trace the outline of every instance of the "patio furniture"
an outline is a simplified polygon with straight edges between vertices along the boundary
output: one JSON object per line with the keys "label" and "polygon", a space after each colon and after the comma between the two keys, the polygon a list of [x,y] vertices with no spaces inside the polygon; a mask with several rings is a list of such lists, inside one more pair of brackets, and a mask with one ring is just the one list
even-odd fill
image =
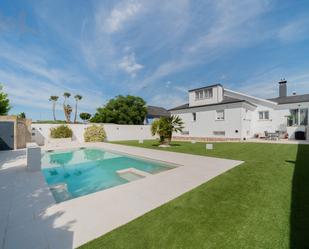
{"label": "patio furniture", "polygon": [[279,138],[280,132],[278,131],[274,132],[270,132],[266,131],[264,132],[265,134],[265,139],[268,140],[279,140]]}

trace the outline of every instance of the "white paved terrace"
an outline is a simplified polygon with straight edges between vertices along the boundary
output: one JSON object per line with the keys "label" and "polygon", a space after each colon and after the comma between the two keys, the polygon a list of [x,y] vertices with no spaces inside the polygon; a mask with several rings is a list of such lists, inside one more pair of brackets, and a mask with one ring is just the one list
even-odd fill
{"label": "white paved terrace", "polygon": [[103,143],[85,144],[83,146],[100,147],[104,149],[150,159],[160,160],[165,162],[182,165],[176,168],[108,189],[64,202],[56,204],[52,196],[41,172],[32,173],[26,170],[25,150],[5,152],[0,152],[0,248],[5,249],[69,249],[77,247],[114,229],[150,211],[238,165],[243,162],[239,161],[229,160],[185,154]]}

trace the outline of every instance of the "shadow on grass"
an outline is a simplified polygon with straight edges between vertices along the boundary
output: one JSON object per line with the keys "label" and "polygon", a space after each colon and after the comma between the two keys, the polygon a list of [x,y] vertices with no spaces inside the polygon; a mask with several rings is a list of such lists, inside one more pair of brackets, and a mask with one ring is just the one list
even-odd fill
{"label": "shadow on grass", "polygon": [[291,226],[290,235],[290,248],[295,249],[302,249],[309,248],[309,145],[299,145],[298,149],[293,178],[292,197],[291,211],[290,222]]}

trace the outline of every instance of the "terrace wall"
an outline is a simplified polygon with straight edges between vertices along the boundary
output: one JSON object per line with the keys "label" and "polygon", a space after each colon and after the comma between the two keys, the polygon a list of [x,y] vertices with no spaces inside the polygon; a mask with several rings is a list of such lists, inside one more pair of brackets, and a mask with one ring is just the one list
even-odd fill
{"label": "terrace wall", "polygon": [[[107,136],[106,140],[109,141],[134,140],[138,140],[142,139],[145,140],[155,138],[151,134],[150,125],[128,125],[106,124],[96,124],[99,125],[103,125]],[[50,129],[59,126],[59,124],[32,124],[32,141],[38,143],[39,145],[43,145],[47,143],[50,138]],[[94,124],[67,124],[73,131],[73,141],[80,142],[80,143],[84,142],[84,130]]]}

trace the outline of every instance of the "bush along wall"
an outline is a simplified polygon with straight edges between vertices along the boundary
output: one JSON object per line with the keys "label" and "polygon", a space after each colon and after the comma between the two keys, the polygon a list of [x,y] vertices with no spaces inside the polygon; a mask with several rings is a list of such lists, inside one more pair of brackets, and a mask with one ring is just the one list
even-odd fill
{"label": "bush along wall", "polygon": [[85,142],[103,142],[106,137],[106,134],[104,129],[103,126],[95,125],[93,125],[86,128],[84,134],[84,138]]}
{"label": "bush along wall", "polygon": [[60,125],[60,126],[53,128],[50,129],[51,133],[50,131],[50,137],[53,138],[72,138],[73,134],[73,132],[68,126],[64,125]]}

